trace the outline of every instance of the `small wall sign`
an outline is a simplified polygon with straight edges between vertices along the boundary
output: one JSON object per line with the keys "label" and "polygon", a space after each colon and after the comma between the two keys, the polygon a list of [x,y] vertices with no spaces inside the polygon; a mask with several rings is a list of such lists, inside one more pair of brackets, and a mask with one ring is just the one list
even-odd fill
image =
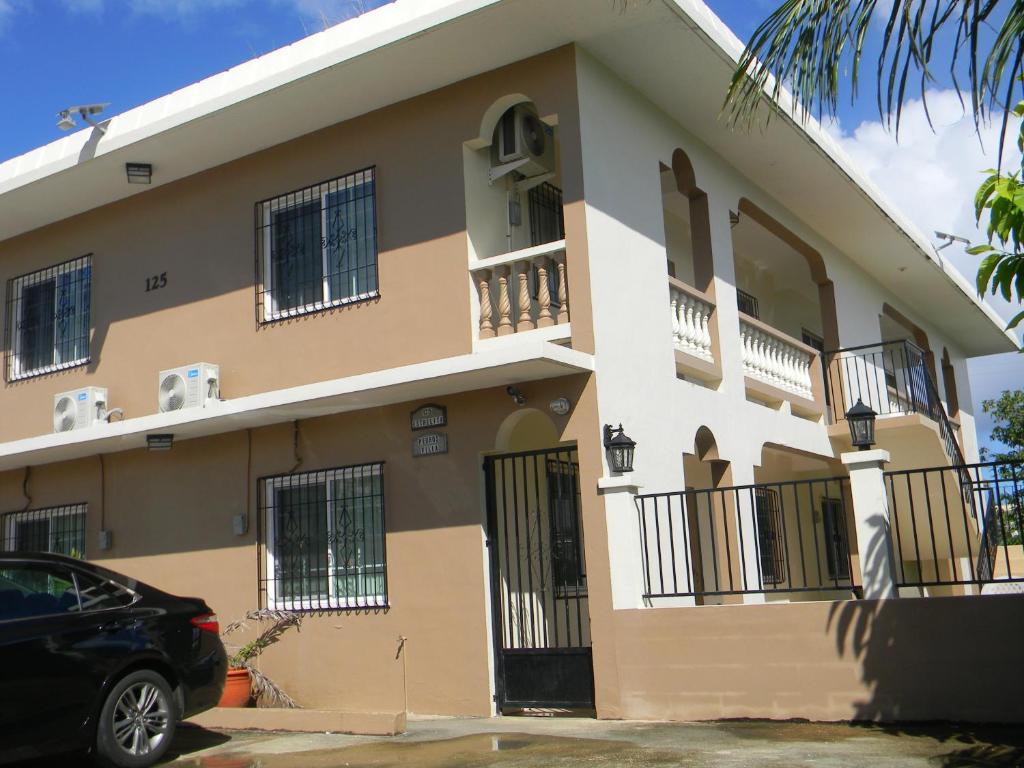
{"label": "small wall sign", "polygon": [[412,448],[412,457],[418,457],[448,453],[448,441],[447,434],[438,432],[428,432],[417,436],[413,439]]}
{"label": "small wall sign", "polygon": [[441,427],[447,425],[447,414],[446,407],[434,404],[426,404],[416,409],[412,412],[410,417],[411,423],[411,429],[414,431],[431,428]]}

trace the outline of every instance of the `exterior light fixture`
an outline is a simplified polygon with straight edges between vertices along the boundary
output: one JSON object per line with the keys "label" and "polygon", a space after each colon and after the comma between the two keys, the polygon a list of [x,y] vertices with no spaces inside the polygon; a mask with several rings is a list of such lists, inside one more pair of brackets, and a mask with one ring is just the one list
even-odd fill
{"label": "exterior light fixture", "polygon": [[868,450],[875,444],[875,425],[876,413],[859,398],[857,403],[847,411],[846,416],[850,430],[852,445],[860,450]]}
{"label": "exterior light fixture", "polygon": [[610,467],[614,472],[627,473],[633,471],[633,463],[636,443],[625,434],[621,423],[617,429],[606,423],[604,427],[604,446],[607,452]]}
{"label": "exterior light fixture", "polygon": [[107,123],[110,121],[98,122],[92,118],[102,112],[109,103],[98,103],[70,107],[59,112],[57,127],[65,131],[75,128],[76,124],[72,116],[77,114],[84,122],[103,133],[107,131]]}
{"label": "exterior light fixture", "polygon": [[174,434],[148,434],[146,437],[147,449],[151,451],[168,451],[172,449]]}
{"label": "exterior light fixture", "polygon": [[148,163],[143,163],[127,162],[125,165],[127,182],[131,184],[150,184],[152,177],[152,165]]}

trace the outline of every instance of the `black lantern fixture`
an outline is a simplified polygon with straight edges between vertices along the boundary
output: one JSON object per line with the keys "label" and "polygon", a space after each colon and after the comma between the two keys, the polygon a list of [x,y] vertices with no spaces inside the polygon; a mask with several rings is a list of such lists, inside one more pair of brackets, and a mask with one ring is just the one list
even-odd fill
{"label": "black lantern fixture", "polygon": [[633,471],[633,462],[636,443],[625,434],[621,423],[617,429],[609,425],[604,425],[604,445],[607,451],[610,467],[614,472],[627,473]]}
{"label": "black lantern fixture", "polygon": [[850,430],[852,445],[860,450],[868,450],[875,444],[875,425],[876,413],[859,398],[857,403],[847,411],[846,416]]}

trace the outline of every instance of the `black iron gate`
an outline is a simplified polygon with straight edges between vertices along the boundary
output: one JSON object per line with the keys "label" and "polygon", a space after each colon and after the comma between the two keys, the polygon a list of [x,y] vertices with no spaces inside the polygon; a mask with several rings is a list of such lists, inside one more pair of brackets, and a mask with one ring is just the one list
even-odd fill
{"label": "black iron gate", "polygon": [[529,707],[590,707],[594,706],[592,657],[582,523],[580,515],[579,465],[575,447],[490,456],[484,462],[487,488],[488,544],[491,570],[497,702],[501,711]]}

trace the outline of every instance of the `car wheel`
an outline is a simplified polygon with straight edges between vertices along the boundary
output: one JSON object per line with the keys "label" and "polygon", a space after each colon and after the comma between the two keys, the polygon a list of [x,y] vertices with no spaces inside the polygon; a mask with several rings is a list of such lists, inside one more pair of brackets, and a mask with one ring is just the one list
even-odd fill
{"label": "car wheel", "polygon": [[97,726],[96,741],[96,756],[101,765],[117,768],[145,768],[157,762],[168,750],[176,728],[175,708],[170,687],[162,675],[150,670],[140,670],[127,675],[114,686],[105,700]]}

